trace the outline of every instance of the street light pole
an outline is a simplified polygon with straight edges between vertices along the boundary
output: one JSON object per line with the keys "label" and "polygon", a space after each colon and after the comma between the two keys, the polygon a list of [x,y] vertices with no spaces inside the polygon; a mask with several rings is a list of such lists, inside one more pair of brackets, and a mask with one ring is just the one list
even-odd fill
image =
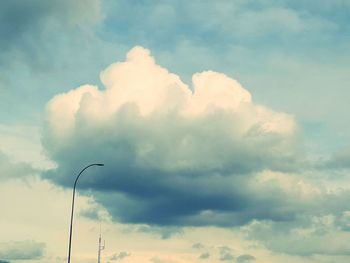
{"label": "street light pole", "polygon": [[104,166],[104,164],[98,163],[94,164],[91,164],[82,169],[76,178],[74,184],[73,190],[72,203],[71,212],[70,229],[69,244],[68,259],[68,263],[70,263],[71,249],[72,233],[74,209],[75,197],[76,185],[79,178],[82,173],[87,169],[92,166]]}

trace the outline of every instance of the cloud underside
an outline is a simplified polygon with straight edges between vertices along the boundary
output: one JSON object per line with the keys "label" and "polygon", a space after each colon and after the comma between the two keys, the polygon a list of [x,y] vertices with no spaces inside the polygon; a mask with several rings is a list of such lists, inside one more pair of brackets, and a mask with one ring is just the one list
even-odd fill
{"label": "cloud underside", "polygon": [[113,64],[100,74],[105,88],[101,90],[94,86],[86,85],[54,97],[47,105],[46,120],[43,143],[48,155],[58,164],[58,168],[45,173],[45,177],[62,186],[71,187],[75,176],[83,166],[92,162],[104,162],[106,167],[91,167],[79,182],[80,189],[91,190],[97,202],[106,207],[114,220],[130,223],[144,223],[152,225],[200,226],[205,225],[231,226],[244,224],[254,219],[267,219],[279,221],[291,220],[297,212],[303,212],[304,206],[295,205],[305,203],[308,194],[297,185],[291,190],[286,191],[279,183],[280,177],[297,170],[300,165],[295,139],[297,126],[292,116],[269,109],[252,101],[251,94],[236,81],[223,74],[211,71],[193,74],[192,86],[185,85],[178,76],[157,65],[147,49],[136,47],[128,53],[126,61]]}

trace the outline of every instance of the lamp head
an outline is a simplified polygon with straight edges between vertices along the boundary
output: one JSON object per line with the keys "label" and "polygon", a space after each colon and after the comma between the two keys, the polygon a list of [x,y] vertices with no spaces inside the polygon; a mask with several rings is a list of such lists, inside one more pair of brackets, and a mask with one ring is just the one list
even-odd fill
{"label": "lamp head", "polygon": [[105,165],[101,163],[99,163],[95,165],[99,166],[103,166]]}

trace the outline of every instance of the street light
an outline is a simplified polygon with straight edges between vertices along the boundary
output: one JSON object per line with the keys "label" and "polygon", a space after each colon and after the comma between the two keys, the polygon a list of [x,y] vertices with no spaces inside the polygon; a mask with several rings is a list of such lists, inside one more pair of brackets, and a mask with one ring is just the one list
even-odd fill
{"label": "street light", "polygon": [[68,263],[70,263],[71,247],[72,235],[73,217],[74,207],[75,195],[76,185],[79,178],[82,173],[88,168],[92,166],[104,166],[104,164],[98,163],[94,164],[91,164],[82,169],[76,178],[74,183],[73,192],[72,203],[71,214],[70,229],[69,244],[68,259]]}

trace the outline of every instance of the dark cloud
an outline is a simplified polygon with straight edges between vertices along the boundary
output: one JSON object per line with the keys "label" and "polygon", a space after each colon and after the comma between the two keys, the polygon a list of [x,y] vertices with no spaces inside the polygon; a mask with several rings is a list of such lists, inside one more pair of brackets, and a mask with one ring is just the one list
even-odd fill
{"label": "dark cloud", "polygon": [[[195,175],[167,173],[166,178],[162,171],[147,171],[130,169],[132,173],[113,172],[113,169],[119,169],[118,165],[107,163],[106,167],[93,169],[81,179],[79,189],[95,188],[94,194],[96,201],[106,207],[114,219],[127,223],[147,223],[153,225],[215,225],[228,226],[245,224],[254,218],[260,219],[289,220],[294,217],[293,213],[296,208],[290,207],[281,199],[286,194],[276,189],[265,196],[257,196],[243,177],[234,178],[217,175],[203,175],[199,178]],[[121,193],[115,192],[121,189]],[[47,176],[57,176],[57,174]],[[74,175],[75,173],[66,173]],[[100,181],[106,180],[105,183]]]}
{"label": "dark cloud", "polygon": [[1,260],[0,258],[0,263],[10,263],[10,261]]}
{"label": "dark cloud", "polygon": [[247,254],[243,254],[245,255],[241,255],[237,257],[237,263],[248,263],[254,261],[256,258],[254,256]]}
{"label": "dark cloud", "polygon": [[8,260],[37,260],[42,258],[44,254],[45,245],[46,244],[33,241],[15,241],[11,242],[4,242],[0,243],[0,258]]}

